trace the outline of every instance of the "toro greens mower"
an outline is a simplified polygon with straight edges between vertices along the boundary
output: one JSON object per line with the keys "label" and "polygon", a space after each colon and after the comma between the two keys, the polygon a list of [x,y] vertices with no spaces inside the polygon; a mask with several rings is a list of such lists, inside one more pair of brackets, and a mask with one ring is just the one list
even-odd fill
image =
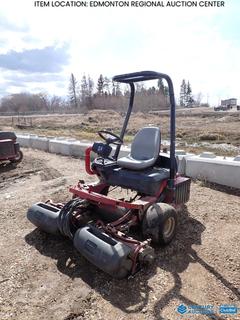
{"label": "toro greens mower", "polygon": [[20,149],[19,144],[20,143],[16,142],[17,138],[14,132],[10,132],[0,131],[0,162],[3,161],[9,161],[12,163],[18,163],[22,161],[23,155],[22,151]]}
{"label": "toro greens mower", "polygon": [[[96,142],[85,151],[85,166],[87,174],[98,176],[98,182],[85,184],[81,179],[76,186],[70,187],[70,191],[73,195],[72,199],[65,204],[55,204],[51,202],[34,204],[28,211],[27,217],[33,224],[46,232],[53,234],[60,234],[73,240],[74,246],[83,256],[97,267],[116,278],[123,278],[135,274],[143,265],[147,265],[153,262],[155,254],[152,245],[166,245],[172,240],[176,232],[177,218],[177,207],[188,201],[190,192],[190,180],[177,174],[177,165],[175,155],[175,101],[172,81],[168,75],[150,71],[139,72],[115,76],[112,80],[130,85],[130,98],[128,110],[119,136],[112,132],[104,130],[97,132],[104,142]],[[165,79],[169,87],[170,111],[170,154],[161,152],[161,133],[159,127],[143,127],[136,135],[131,145],[130,154],[124,157],[119,157],[121,147],[134,103],[135,82],[150,80]],[[130,197],[118,198],[111,195],[112,190],[117,188],[130,189],[134,194]],[[96,153],[96,158],[91,163],[90,152]],[[111,145],[116,145],[113,149]]]}

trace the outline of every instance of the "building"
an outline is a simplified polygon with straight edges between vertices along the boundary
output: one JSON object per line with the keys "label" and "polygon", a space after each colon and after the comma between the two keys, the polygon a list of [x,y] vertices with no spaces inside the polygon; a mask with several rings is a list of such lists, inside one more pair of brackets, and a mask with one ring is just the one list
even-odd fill
{"label": "building", "polygon": [[227,109],[231,109],[233,107],[237,106],[237,99],[235,98],[229,98],[231,99],[221,100],[221,106],[227,108]]}

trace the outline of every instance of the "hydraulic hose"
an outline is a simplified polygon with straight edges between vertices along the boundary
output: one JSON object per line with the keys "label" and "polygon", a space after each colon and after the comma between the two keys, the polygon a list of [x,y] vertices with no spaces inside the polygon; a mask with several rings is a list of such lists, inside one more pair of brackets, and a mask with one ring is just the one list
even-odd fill
{"label": "hydraulic hose", "polygon": [[66,203],[60,211],[58,218],[58,227],[61,234],[70,238],[71,239],[73,239],[74,235],[73,230],[73,225],[71,219],[72,219],[73,213],[84,201],[85,200],[81,199],[77,198],[79,199],[73,199]]}

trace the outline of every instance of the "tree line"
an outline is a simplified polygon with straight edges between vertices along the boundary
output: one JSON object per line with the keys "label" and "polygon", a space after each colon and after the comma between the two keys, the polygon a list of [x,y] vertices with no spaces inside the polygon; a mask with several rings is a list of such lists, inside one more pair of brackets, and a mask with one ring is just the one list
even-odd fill
{"label": "tree line", "polygon": [[[128,85],[123,86],[123,85],[113,81],[107,77],[100,74],[96,82],[96,84],[90,76],[83,75],[82,79],[78,81],[75,76],[71,73],[69,84],[69,89],[68,100],[71,107],[74,108],[101,109],[114,109],[118,111],[127,106],[127,100],[130,94],[129,87]],[[168,97],[169,95],[167,86],[165,86],[162,80],[159,80],[156,86],[145,87],[144,83],[136,83],[135,108],[136,111],[145,111],[168,108]]]}
{"label": "tree line", "polygon": [[[28,92],[13,94],[3,97],[0,103],[0,112],[56,112],[60,111],[84,112],[93,109],[108,109],[115,110],[119,112],[125,112],[128,105],[128,101],[130,93],[128,85],[123,85],[113,81],[106,76],[100,74],[95,83],[91,77],[84,74],[79,81],[72,72],[69,80],[68,93],[64,98],[56,95],[51,96],[44,92],[33,94]],[[134,111],[139,111],[146,112],[154,110],[168,109],[169,103],[169,95],[168,88],[161,78],[154,86],[147,87],[144,82],[136,83],[136,89]],[[180,96],[179,103],[181,107],[189,107],[199,102],[193,98],[191,86],[189,81],[182,80],[180,91]]]}

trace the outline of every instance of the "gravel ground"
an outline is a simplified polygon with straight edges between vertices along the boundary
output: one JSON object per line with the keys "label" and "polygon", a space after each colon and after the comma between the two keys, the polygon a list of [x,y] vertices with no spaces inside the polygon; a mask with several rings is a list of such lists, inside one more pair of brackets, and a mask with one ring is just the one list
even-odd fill
{"label": "gravel ground", "polygon": [[[137,274],[134,278],[127,280],[115,280],[98,270],[79,255],[70,241],[44,233],[35,228],[26,218],[26,211],[35,201],[51,199],[63,201],[69,199],[68,186],[77,182],[78,178],[94,179],[85,177],[83,161],[66,157],[25,149],[23,162],[16,167],[4,164],[0,164],[0,198],[1,202],[0,217],[0,320],[15,319],[21,320],[42,319],[75,320],[86,319],[122,319],[162,319],[166,320],[191,319],[240,319],[240,309],[237,315],[225,316],[219,314],[218,307],[223,304],[235,305],[240,308],[240,197],[237,191],[203,185],[201,182],[193,182],[191,188],[191,198],[187,205],[179,215],[178,233],[173,242],[166,248],[157,250],[157,259],[152,267]],[[197,305],[214,305],[214,316],[186,314],[180,315],[176,309],[181,304],[186,306]]]}

